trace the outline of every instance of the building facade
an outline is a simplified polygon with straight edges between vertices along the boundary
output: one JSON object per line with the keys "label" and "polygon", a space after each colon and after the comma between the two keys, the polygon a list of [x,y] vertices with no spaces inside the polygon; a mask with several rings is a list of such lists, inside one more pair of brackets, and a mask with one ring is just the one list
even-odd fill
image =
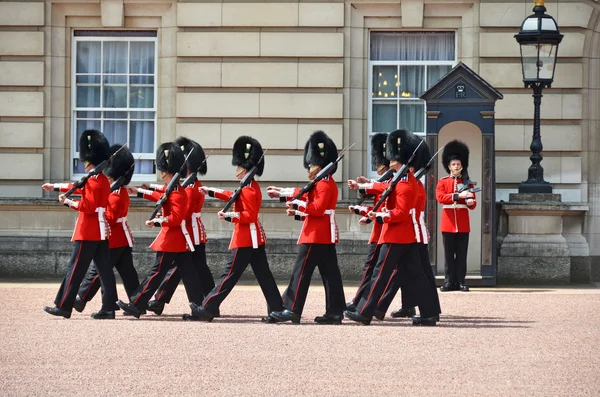
{"label": "building facade", "polygon": [[[78,161],[77,134],[90,127],[102,130],[113,144],[127,141],[138,162],[132,184],[157,180],[152,160],[157,146],[182,134],[198,141],[210,155],[204,184],[228,187],[237,185],[230,161],[231,146],[239,135],[252,135],[269,148],[261,185],[303,186],[307,178],[301,162],[304,143],[311,132],[321,128],[332,137],[340,149],[355,143],[335,175],[343,200],[337,213],[343,239],[352,247],[350,254],[360,257],[362,244],[370,232],[360,227],[356,218],[341,212],[356,197],[344,187],[346,178],[370,174],[369,134],[403,128],[426,135],[426,105],[419,97],[461,60],[504,95],[495,108],[496,200],[505,200],[528,175],[533,113],[531,90],[523,88],[519,48],[513,36],[534,6],[533,1],[463,0],[264,1],[226,2],[185,0],[48,0],[44,1],[0,1],[0,185],[3,251],[9,252],[14,242],[70,236],[75,216],[57,204],[55,195],[45,195],[40,187],[43,182],[79,179],[83,167]],[[600,256],[600,138],[600,4],[596,1],[549,0],[545,5],[563,33],[553,87],[544,91],[541,113],[545,177],[564,201],[590,205],[579,230],[587,242],[592,263]],[[262,214],[267,232],[276,239],[294,239],[300,228],[274,203],[266,203]],[[136,202],[129,219],[141,238],[152,235],[141,226],[149,208]],[[209,214],[219,209],[209,205],[204,218],[211,234],[225,239],[231,230]]]}

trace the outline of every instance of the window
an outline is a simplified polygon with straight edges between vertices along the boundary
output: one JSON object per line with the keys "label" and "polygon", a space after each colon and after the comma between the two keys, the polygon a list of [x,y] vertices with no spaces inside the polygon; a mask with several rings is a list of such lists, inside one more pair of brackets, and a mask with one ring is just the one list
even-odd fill
{"label": "window", "polygon": [[[425,135],[426,115],[425,102],[419,99],[424,92],[436,83],[456,65],[456,49],[454,32],[383,32],[375,31],[370,33],[369,82],[368,134],[393,131],[397,129],[404,129],[419,135]],[[369,176],[375,177],[375,169],[369,171]],[[368,164],[370,164],[370,147],[368,152]]]}
{"label": "window", "polygon": [[72,175],[76,178],[84,174],[84,166],[79,160],[79,137],[85,129],[96,129],[103,132],[111,145],[126,143],[137,160],[134,178],[139,180],[154,179],[154,161],[156,147],[157,99],[157,43],[155,31],[75,31],[73,40],[72,83],[72,126],[71,130],[72,164]]}

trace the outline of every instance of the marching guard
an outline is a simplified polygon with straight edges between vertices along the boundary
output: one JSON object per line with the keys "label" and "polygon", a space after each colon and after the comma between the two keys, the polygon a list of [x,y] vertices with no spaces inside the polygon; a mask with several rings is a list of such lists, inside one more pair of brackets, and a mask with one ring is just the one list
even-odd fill
{"label": "marching guard", "polygon": [[[240,181],[240,186],[236,192],[202,186],[202,190],[210,196],[227,202],[226,209],[233,205],[233,211],[219,211],[218,215],[219,219],[235,224],[229,247],[230,258],[218,284],[211,290],[201,303],[190,303],[193,314],[186,316],[186,320],[211,322],[219,310],[220,305],[236,285],[246,268],[250,264],[267,302],[267,314],[274,310],[282,310],[282,299],[275,280],[269,267],[265,247],[267,241],[265,232],[259,220],[259,213],[262,202],[262,194],[258,182],[254,179],[254,175],[262,175],[264,168],[264,154],[261,144],[254,138],[247,136],[241,136],[235,141],[232,152],[232,165],[237,166],[236,175]],[[270,316],[262,317],[262,322],[270,322]]]}
{"label": "marching guard", "polygon": [[[106,176],[102,172],[90,174],[101,164],[106,164],[110,157],[110,148],[106,137],[100,132],[96,130],[85,130],[79,138],[80,161],[84,162],[85,171],[89,173],[84,183],[75,193],[81,194],[81,200],[69,199],[66,194],[59,195],[59,202],[79,213],[72,238],[73,244],[73,250],[67,267],[67,271],[54,301],[55,307],[44,306],[44,311],[52,315],[70,318],[79,287],[84,278],[92,260],[94,260],[102,286],[102,308],[90,316],[95,319],[114,319],[114,304],[117,297],[115,278],[110,262],[109,253],[108,229],[105,217],[110,191],[110,184]],[[47,183],[42,186],[45,191],[58,190],[62,187],[66,187],[69,191],[74,190],[74,184],[57,184]]]}
{"label": "marching guard", "polygon": [[[169,142],[159,146],[156,156],[156,166],[160,173],[162,180],[169,185],[164,193],[137,189],[137,195],[152,201],[162,203],[161,214],[145,222],[148,227],[160,226],[160,232],[149,248],[156,251],[156,258],[150,273],[130,297],[130,302],[126,303],[121,300],[117,301],[117,305],[125,312],[139,318],[142,311],[148,308],[148,303],[152,295],[157,289],[169,269],[176,265],[181,275],[188,298],[190,302],[201,303],[202,295],[199,278],[191,259],[191,252],[194,248],[186,226],[186,218],[188,209],[187,196],[179,184],[179,176],[182,169],[185,165],[185,157],[179,145]],[[155,208],[155,213],[159,212]]]}
{"label": "marching guard", "polygon": [[[339,233],[335,218],[335,211],[338,195],[338,190],[332,175],[337,170],[337,164],[333,164],[332,172],[314,184],[313,188],[300,198],[292,200],[301,190],[271,186],[267,188],[267,193],[272,197],[279,197],[283,200],[287,200],[287,215],[304,222],[298,242],[299,248],[291,280],[283,296],[283,311],[274,311],[269,316],[273,322],[291,321],[296,324],[300,322],[314,269],[317,265],[325,288],[326,298],[326,310],[324,315],[316,317],[314,321],[319,324],[341,324],[345,305],[345,300],[341,275],[337,259],[336,244],[339,240]],[[322,131],[316,131],[311,135],[304,148],[304,166],[308,171],[308,176],[312,181],[321,170],[331,163],[335,163],[338,155],[335,143]]]}

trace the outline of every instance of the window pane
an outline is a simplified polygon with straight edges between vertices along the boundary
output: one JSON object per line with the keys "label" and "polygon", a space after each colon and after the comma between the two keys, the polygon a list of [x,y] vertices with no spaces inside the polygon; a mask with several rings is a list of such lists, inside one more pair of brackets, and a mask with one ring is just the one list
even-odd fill
{"label": "window pane", "polygon": [[130,108],[153,108],[154,92],[154,87],[130,87]]}
{"label": "window pane", "polygon": [[77,94],[76,107],[100,107],[100,86],[77,86]]}
{"label": "window pane", "polygon": [[131,47],[130,74],[154,74],[154,42],[131,42]]}
{"label": "window pane", "polygon": [[104,42],[104,48],[103,55],[104,53],[103,66],[103,73],[112,74],[118,73],[123,74],[127,74],[128,56],[128,42]]}
{"label": "window pane", "polygon": [[127,108],[127,88],[125,87],[105,86],[104,88],[103,107],[108,108]]}
{"label": "window pane", "polygon": [[104,118],[109,119],[127,119],[128,117],[128,112],[126,111],[108,111],[104,112]]}
{"label": "window pane", "polygon": [[155,174],[156,172],[155,165],[155,161],[153,160],[138,160],[134,168],[134,174]]}
{"label": "window pane", "polygon": [[389,132],[393,131],[397,129],[397,113],[396,100],[391,103],[387,103],[382,101],[375,101],[373,105],[373,109],[372,116],[373,120],[372,129],[373,132]]}
{"label": "window pane", "polygon": [[100,73],[100,63],[101,59],[100,54],[101,42],[94,42],[78,41],[76,46],[77,50],[76,65],[76,73]]}
{"label": "window pane", "polygon": [[78,153],[80,149],[79,146],[79,139],[82,133],[86,130],[90,129],[101,130],[101,121],[99,120],[77,120],[76,125],[76,150]]}
{"label": "window pane", "polygon": [[427,66],[427,89],[431,88],[435,84],[453,68],[449,65],[440,65],[438,66]]}
{"label": "window pane", "polygon": [[422,61],[453,61],[455,58],[455,43],[454,32],[372,32],[370,38],[370,60]]}
{"label": "window pane", "polygon": [[91,111],[79,111],[77,112],[76,113],[76,117],[79,119],[83,119],[85,118],[90,119],[94,118],[96,119],[100,119],[101,117],[101,112]]}
{"label": "window pane", "polygon": [[125,75],[104,75],[103,80],[104,84],[123,84],[123,85],[127,84],[127,76]]}
{"label": "window pane", "polygon": [[418,98],[424,91],[424,74],[425,66],[399,66],[399,73],[400,77],[399,84],[400,98]]}
{"label": "window pane", "polygon": [[76,78],[76,84],[100,84],[100,75],[78,75]]}
{"label": "window pane", "polygon": [[155,112],[150,111],[146,112],[142,111],[132,111],[130,114],[130,118],[133,119],[154,119],[155,115]]}
{"label": "window pane", "polygon": [[152,76],[131,76],[130,79],[130,84],[135,85],[154,85],[154,77]]}
{"label": "window pane", "polygon": [[123,144],[127,142],[127,121],[121,121],[105,120],[103,132],[106,137],[111,145],[116,144]]}
{"label": "window pane", "polygon": [[373,85],[372,98],[396,98],[398,94],[397,85],[398,80],[397,67],[395,66],[373,66]]}
{"label": "window pane", "polygon": [[400,118],[399,127],[413,133],[424,132],[424,119],[425,115],[424,104],[420,101],[418,101],[422,103],[400,102]]}
{"label": "window pane", "polygon": [[130,149],[132,153],[154,153],[154,121],[130,121],[130,127],[131,131],[130,136]]}

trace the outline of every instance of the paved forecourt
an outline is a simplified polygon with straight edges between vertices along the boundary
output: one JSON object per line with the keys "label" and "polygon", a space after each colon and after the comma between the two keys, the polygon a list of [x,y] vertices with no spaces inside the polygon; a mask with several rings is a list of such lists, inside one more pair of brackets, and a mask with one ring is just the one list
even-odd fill
{"label": "paved forecourt", "polygon": [[[53,317],[43,312],[41,307],[52,303],[59,283],[24,283],[0,282],[0,391],[7,396],[58,395],[205,395],[209,396],[232,395],[332,395],[446,396],[509,395],[563,395],[576,396],[595,395],[600,388],[600,312],[600,291],[594,285],[564,288],[475,288],[469,293],[453,292],[440,295],[443,313],[437,327],[415,327],[406,319],[373,320],[372,326],[364,326],[345,320],[342,326],[318,326],[311,320],[325,310],[323,288],[311,288],[301,324],[262,324],[259,318],[267,313],[259,287],[251,285],[238,285],[221,306],[222,316],[211,323],[183,322],[180,315],[189,311],[183,288],[178,290],[162,316],[146,315],[137,320],[125,317],[118,311],[116,320],[93,320],[88,316],[101,305],[98,296],[82,314],[74,312],[70,320]],[[350,299],[356,287],[346,287],[346,297]],[[400,307],[397,299],[391,309]]]}

